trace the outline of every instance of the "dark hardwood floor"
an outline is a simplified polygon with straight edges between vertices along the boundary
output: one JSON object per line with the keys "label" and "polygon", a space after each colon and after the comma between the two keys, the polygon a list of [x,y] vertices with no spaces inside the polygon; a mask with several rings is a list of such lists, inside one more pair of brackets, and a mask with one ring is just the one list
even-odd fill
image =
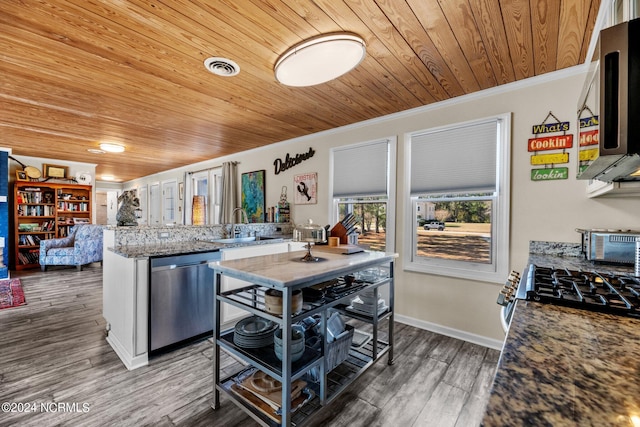
{"label": "dark hardwood floor", "polygon": [[[145,426],[252,426],[256,423],[223,396],[219,411],[211,410],[213,341],[205,340],[154,358],[148,366],[132,371],[127,370],[105,340],[105,322],[102,316],[102,268],[96,263],[79,272],[75,268],[54,268],[45,273],[38,271],[12,273],[12,277],[21,277],[28,305],[0,311],[0,402],[14,402],[22,412],[0,412],[0,426]],[[312,426],[456,426],[460,427],[477,426],[480,422],[499,355],[497,351],[397,323],[396,332],[395,365],[387,366],[385,358],[372,367],[347,389],[342,396],[322,410],[313,420]],[[221,364],[230,375],[239,366],[233,358],[225,357]]]}

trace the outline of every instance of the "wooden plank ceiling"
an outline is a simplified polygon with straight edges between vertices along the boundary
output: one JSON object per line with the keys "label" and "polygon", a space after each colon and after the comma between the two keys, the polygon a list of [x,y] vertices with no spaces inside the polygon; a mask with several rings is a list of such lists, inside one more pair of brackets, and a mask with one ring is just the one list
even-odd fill
{"label": "wooden plank ceiling", "polygon": [[[585,57],[601,0],[140,0],[2,0],[0,7],[0,146],[11,147],[13,154],[97,163],[97,179],[108,173],[121,181],[393,113],[580,64]],[[331,82],[313,87],[293,88],[278,84],[272,69],[278,57],[294,44],[316,35],[338,31],[355,32],[366,40],[367,57],[353,72]],[[238,63],[242,72],[236,77],[219,77],[207,71],[202,62],[211,55],[229,58]],[[87,151],[104,141],[118,142],[126,146],[125,154],[93,154]]]}

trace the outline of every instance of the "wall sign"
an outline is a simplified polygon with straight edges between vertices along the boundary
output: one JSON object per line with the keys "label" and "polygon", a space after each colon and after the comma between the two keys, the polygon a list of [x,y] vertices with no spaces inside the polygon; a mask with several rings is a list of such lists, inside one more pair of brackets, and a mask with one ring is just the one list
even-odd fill
{"label": "wall sign", "polygon": [[[535,166],[544,164],[544,168],[531,169],[531,181],[544,181],[564,179],[568,178],[568,167],[556,167],[557,164],[565,164],[569,162],[569,154],[565,150],[573,147],[573,135],[565,133],[570,129],[570,122],[562,122],[550,111],[541,124],[532,126],[533,138],[528,139],[527,147],[528,151],[534,153],[530,159],[530,164]],[[542,151],[551,151],[553,150],[563,150],[559,152],[539,154]],[[549,118],[555,119],[555,123],[546,123]],[[548,135],[552,133],[563,133],[556,135]]]}
{"label": "wall sign", "polygon": [[555,168],[533,169],[531,171],[531,181],[546,181],[553,180],[568,179],[568,167],[559,167]]}
{"label": "wall sign", "polygon": [[599,143],[599,116],[593,114],[590,108],[585,106],[581,113],[587,111],[590,116],[579,119],[579,157],[578,174],[582,173],[591,163],[594,160],[599,156],[599,150],[597,146]]}
{"label": "wall sign", "polygon": [[295,189],[294,204],[317,204],[317,173],[306,173],[308,174],[294,175],[294,187]]}
{"label": "wall sign", "polygon": [[306,160],[310,158],[315,154],[315,150],[311,147],[310,147],[308,152],[294,155],[296,156],[292,158],[288,152],[284,160],[278,158],[274,162],[275,173],[276,175],[292,167],[297,165]]}

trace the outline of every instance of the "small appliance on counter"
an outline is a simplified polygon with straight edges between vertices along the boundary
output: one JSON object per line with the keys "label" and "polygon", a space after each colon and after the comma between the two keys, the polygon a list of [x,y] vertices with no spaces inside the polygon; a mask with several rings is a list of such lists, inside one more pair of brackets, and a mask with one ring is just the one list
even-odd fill
{"label": "small appliance on counter", "polygon": [[576,231],[582,234],[582,251],[585,255],[586,259],[595,263],[624,264],[634,264],[635,260],[636,242],[636,238],[640,236],[640,231],[626,230],[591,229],[592,230],[576,229]]}

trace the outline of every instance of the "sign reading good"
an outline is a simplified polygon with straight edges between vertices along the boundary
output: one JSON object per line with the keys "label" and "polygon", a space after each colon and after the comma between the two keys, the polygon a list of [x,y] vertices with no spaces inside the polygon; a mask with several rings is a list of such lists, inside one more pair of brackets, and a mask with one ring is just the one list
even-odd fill
{"label": "sign reading good", "polygon": [[599,130],[597,129],[587,131],[581,131],[579,134],[579,146],[582,147],[596,145],[599,143]]}
{"label": "sign reading good", "polygon": [[308,152],[299,154],[297,154],[293,158],[288,152],[284,160],[280,159],[276,159],[274,162],[275,172],[276,175],[292,167],[297,165],[306,160],[312,157],[316,152],[310,147]]}

